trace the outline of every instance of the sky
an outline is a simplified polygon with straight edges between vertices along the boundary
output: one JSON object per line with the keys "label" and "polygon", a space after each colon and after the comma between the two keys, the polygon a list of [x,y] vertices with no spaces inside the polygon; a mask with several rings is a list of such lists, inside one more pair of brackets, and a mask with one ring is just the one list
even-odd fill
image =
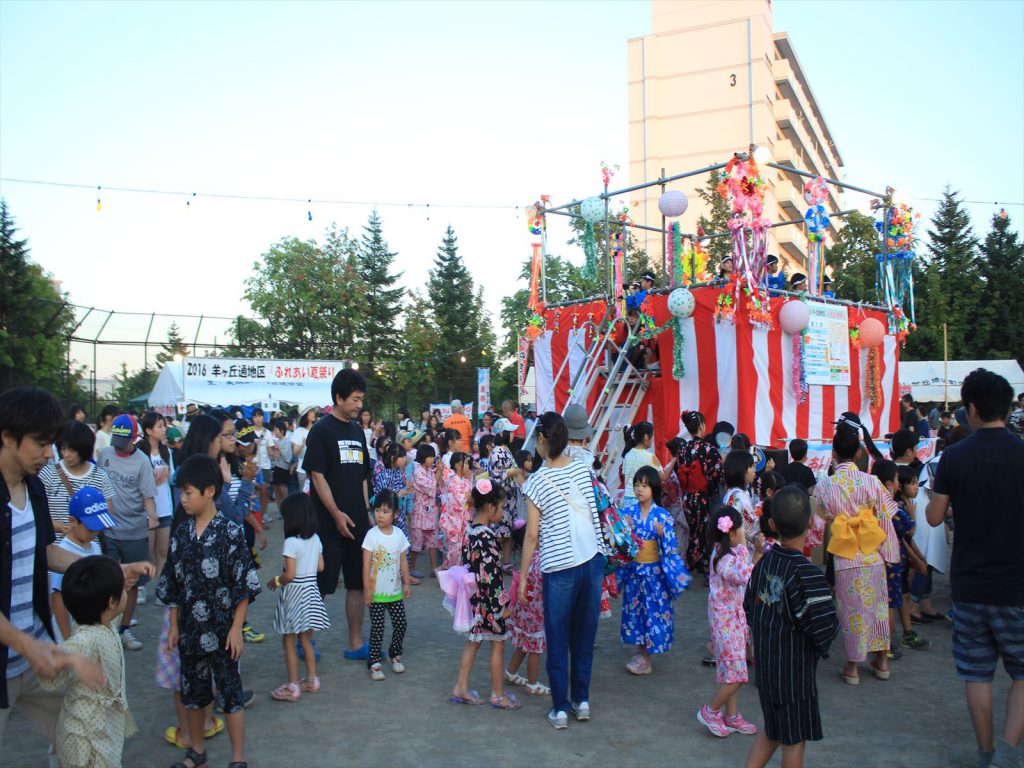
{"label": "sky", "polygon": [[[558,203],[600,192],[600,163],[628,166],[626,40],[650,32],[649,1],[576,2],[63,3],[4,0],[0,4],[0,177],[86,185],[81,189],[0,181],[0,192],[37,262],[56,277],[76,305],[143,314],[114,316],[101,338],[144,338],[152,312],[229,317],[246,312],[243,283],[266,248],[284,236],[319,239],[332,221],[358,234],[376,203],[405,287],[422,289],[446,226],[454,226],[462,255],[496,319],[501,297],[511,293],[532,240],[521,208],[545,193]],[[876,189],[892,184],[928,219],[946,183],[961,192],[982,238],[999,201],[1018,227],[1024,208],[1024,2],[809,2],[774,0],[775,30],[788,32],[844,161],[849,182]],[[98,186],[299,199],[300,203],[116,192]],[[141,351],[110,346],[97,351],[98,374],[108,376],[123,359],[141,368]],[[552,251],[583,259],[562,245],[569,235],[561,219],[550,228]],[[225,339],[225,322],[204,320],[200,338]],[[105,315],[96,310],[79,331],[95,335]],[[169,318],[155,320],[150,339],[163,340]],[[75,359],[92,368],[92,351],[75,346]],[[187,339],[196,332],[197,320],[181,321]]]}

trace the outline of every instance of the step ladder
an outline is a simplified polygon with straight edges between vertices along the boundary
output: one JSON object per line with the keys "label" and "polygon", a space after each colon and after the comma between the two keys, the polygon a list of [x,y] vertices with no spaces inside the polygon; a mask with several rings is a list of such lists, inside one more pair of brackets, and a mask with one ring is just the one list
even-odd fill
{"label": "step ladder", "polygon": [[[580,404],[587,410],[589,422],[595,431],[587,448],[603,463],[602,475],[614,496],[621,488],[620,469],[624,444],[622,429],[633,423],[648,388],[651,372],[638,369],[627,358],[636,338],[633,332],[628,333],[625,343],[620,346],[613,339],[620,324],[628,326],[626,317],[610,317],[610,308],[599,323],[586,322],[582,326],[592,325],[594,332],[587,343],[587,334],[580,335],[576,343],[583,345],[586,355],[584,364],[570,382],[569,397],[561,413],[571,404]],[[555,382],[560,379],[572,355],[568,353],[555,377]],[[592,406],[588,406],[592,393],[600,389],[599,393]],[[527,437],[527,445],[533,445],[531,432]]]}

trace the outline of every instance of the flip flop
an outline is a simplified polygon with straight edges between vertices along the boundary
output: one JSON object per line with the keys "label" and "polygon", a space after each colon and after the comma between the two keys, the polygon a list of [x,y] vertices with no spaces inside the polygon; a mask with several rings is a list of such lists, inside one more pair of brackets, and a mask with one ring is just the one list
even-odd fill
{"label": "flip flop", "polygon": [[859,685],[860,679],[859,675],[849,676],[840,671],[839,675],[846,684],[853,685]]}
{"label": "flip flop", "polygon": [[186,745],[180,740],[180,729],[174,726],[169,726],[165,731],[165,740],[179,749],[185,749]]}
{"label": "flip flop", "polygon": [[489,703],[492,708],[507,710],[514,710],[519,709],[522,705],[513,694],[505,694],[498,697],[494,696],[490,696]]}
{"label": "flip flop", "polygon": [[874,675],[877,679],[885,681],[890,679],[891,674],[890,670],[882,670],[877,667],[874,663],[869,663],[869,667],[873,670]]}
{"label": "flip flop", "polygon": [[204,732],[204,738],[210,738],[222,732],[225,727],[225,721],[217,716],[213,716],[213,724],[210,729]]}
{"label": "flip flop", "polygon": [[483,705],[483,701],[476,690],[470,690],[463,696],[452,695],[448,700],[454,704],[479,705]]}

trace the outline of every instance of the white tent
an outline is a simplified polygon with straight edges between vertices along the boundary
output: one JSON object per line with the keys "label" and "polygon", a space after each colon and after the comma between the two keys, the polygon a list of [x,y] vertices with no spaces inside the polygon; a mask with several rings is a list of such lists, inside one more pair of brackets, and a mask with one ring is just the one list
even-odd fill
{"label": "white tent", "polygon": [[255,360],[186,357],[182,363],[170,362],[165,364],[149,397],[150,407],[168,413],[186,402],[214,406],[276,402],[328,405],[331,401],[330,387],[335,374],[346,365],[339,361]]}
{"label": "white tent", "polygon": [[899,361],[899,377],[901,389],[908,389],[915,401],[930,402],[944,402],[947,398],[951,402],[960,401],[960,388],[965,377],[974,370],[983,368],[1003,376],[1010,384],[1015,394],[1024,391],[1024,371],[1015,359],[1005,360],[943,361]]}

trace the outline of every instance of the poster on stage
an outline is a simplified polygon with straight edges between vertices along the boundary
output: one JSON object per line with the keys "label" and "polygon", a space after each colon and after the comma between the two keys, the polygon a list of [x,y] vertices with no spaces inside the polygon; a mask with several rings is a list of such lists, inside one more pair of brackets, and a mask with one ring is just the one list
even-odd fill
{"label": "poster on stage", "polygon": [[806,336],[804,364],[807,384],[850,386],[850,343],[847,307],[840,305],[834,305],[808,300],[809,318]]}

